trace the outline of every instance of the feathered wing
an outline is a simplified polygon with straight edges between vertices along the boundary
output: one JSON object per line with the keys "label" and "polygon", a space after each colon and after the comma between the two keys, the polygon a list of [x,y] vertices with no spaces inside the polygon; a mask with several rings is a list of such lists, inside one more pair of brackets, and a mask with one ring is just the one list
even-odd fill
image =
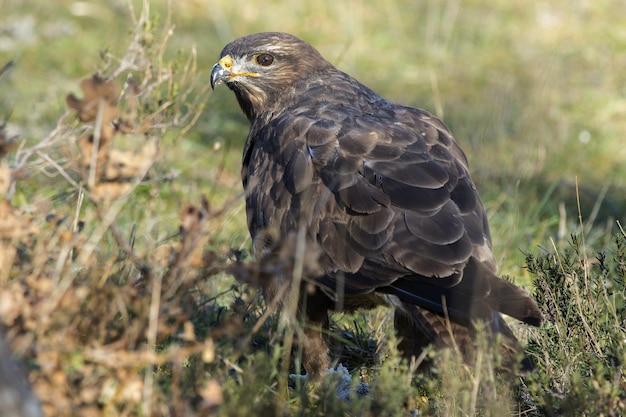
{"label": "feathered wing", "polygon": [[[489,323],[494,331],[504,334],[512,344],[515,338],[497,312],[508,314],[527,323],[539,325],[541,316],[533,300],[525,291],[496,276],[486,215],[468,171],[466,158],[444,125],[426,112],[387,103],[372,114],[354,116],[331,106],[301,112],[296,116],[277,121],[278,130],[292,133],[274,143],[273,156],[283,161],[282,179],[289,193],[280,195],[271,189],[263,199],[271,198],[271,206],[280,211],[286,204],[292,209],[277,214],[283,218],[282,227],[292,227],[303,216],[309,219],[309,238],[320,244],[325,254],[326,275],[319,282],[332,288],[342,284],[346,294],[360,294],[375,290],[396,296],[404,305],[403,311],[413,324],[408,327],[420,332],[429,342],[444,342],[450,338],[443,333],[444,315],[452,319],[455,337],[471,340],[468,329],[472,320],[481,319]],[[272,183],[281,180],[276,171]]]}
{"label": "feathered wing", "polygon": [[447,308],[452,311],[458,306],[455,317],[468,322],[485,314],[491,309],[503,312],[528,323],[537,324],[540,316],[531,298],[522,290],[496,276],[488,223],[476,189],[469,175],[465,156],[443,123],[424,111],[396,105],[385,101],[370,106],[370,113],[363,115],[347,110],[351,97],[346,95],[340,103],[295,108],[257,129],[252,128],[244,158],[244,184],[248,192],[247,201],[249,225],[253,237],[262,229],[275,228],[284,233],[298,228],[303,218],[311,241],[320,245],[324,252],[326,276],[320,279],[322,284],[333,287],[340,273],[348,294],[366,293],[376,289],[396,295],[402,300],[439,312],[443,312],[442,295],[446,296]]}
{"label": "feathered wing", "polygon": [[266,242],[255,237],[263,230],[274,228],[283,234],[306,226],[309,243],[321,246],[325,275],[318,280],[320,284],[349,295],[378,291],[398,297],[404,317],[398,321],[409,320],[414,344],[420,345],[420,340],[447,344],[442,329],[444,317],[450,317],[456,339],[471,340],[471,320],[482,319],[514,345],[515,339],[498,312],[507,314],[527,323],[539,325],[541,316],[533,300],[521,289],[497,276],[486,215],[468,171],[466,157],[444,124],[423,110],[400,106],[383,100],[353,80],[342,77],[329,81],[333,86],[333,98],[324,97],[328,90],[311,87],[299,104],[274,117],[270,122],[252,126],[244,156],[243,175],[247,194],[247,213],[256,251],[261,253]]}
{"label": "feathered wing", "polygon": [[[337,271],[353,274],[352,283],[358,291],[360,277],[368,281],[364,288],[382,287],[401,279],[415,279],[450,288],[462,279],[462,272],[471,256],[493,266],[488,227],[483,209],[474,186],[469,177],[465,157],[443,125],[425,112],[389,104],[373,114],[354,116],[331,107],[315,111],[315,117],[324,121],[308,125],[306,132],[300,134],[306,146],[313,172],[320,180],[316,194],[321,201],[329,201],[322,208],[327,211],[312,212],[313,222],[319,222],[318,237],[319,242],[338,242],[363,256],[363,262],[356,266],[328,248],[328,255],[333,258]],[[344,114],[344,120],[328,121],[328,115]]]}

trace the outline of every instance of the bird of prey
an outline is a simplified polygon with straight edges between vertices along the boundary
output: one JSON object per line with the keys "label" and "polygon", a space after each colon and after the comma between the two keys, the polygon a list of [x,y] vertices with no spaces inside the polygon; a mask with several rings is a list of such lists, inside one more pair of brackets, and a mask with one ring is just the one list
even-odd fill
{"label": "bird of prey", "polygon": [[[537,327],[543,320],[534,300],[524,290],[497,276],[487,217],[470,174],[466,156],[444,123],[424,110],[397,104],[385,99],[349,75],[335,68],[310,44],[288,33],[268,32],[241,37],[226,45],[211,72],[211,86],[224,83],[232,90],[251,126],[243,152],[242,176],[245,193],[247,218],[255,255],[262,256],[294,232],[304,236],[307,247],[318,248],[320,273],[311,278],[319,289],[312,294],[302,290],[301,310],[308,322],[303,352],[303,367],[314,374],[328,365],[328,348],[322,333],[329,326],[328,310],[368,308],[384,303],[395,307],[394,324],[401,341],[399,346],[409,357],[418,355],[427,344],[455,347],[468,359],[473,356],[477,320],[483,322],[491,334],[500,334],[506,358],[515,359],[521,348],[500,312]],[[531,367],[526,358],[521,367]]]}

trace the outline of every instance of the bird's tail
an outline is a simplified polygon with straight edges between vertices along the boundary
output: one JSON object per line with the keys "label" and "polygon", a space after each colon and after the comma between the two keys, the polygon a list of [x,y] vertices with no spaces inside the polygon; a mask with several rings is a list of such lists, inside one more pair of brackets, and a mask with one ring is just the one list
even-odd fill
{"label": "bird's tail", "polygon": [[[452,321],[448,318],[418,306],[400,301],[400,305],[396,305],[394,324],[397,334],[400,339],[399,348],[407,358],[418,357],[426,346],[431,345],[438,347],[450,348],[460,353],[467,364],[474,364],[476,356],[476,341],[477,331],[474,325],[467,325]],[[533,369],[532,361],[525,355],[517,339],[503,318],[498,312],[494,311],[491,323],[485,323],[486,340],[491,341],[497,340],[501,347],[502,363],[499,369],[514,372],[527,372]]]}

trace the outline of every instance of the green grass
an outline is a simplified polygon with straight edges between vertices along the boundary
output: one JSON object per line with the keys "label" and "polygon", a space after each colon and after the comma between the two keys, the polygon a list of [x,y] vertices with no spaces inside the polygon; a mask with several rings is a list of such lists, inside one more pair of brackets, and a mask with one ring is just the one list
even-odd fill
{"label": "green grass", "polygon": [[[538,2],[428,0],[423,2],[251,1],[173,2],[170,16],[166,2],[152,2],[148,20],[135,24],[145,5],[137,1],[106,4],[60,0],[55,2],[0,0],[0,66],[13,59],[16,67],[0,76],[0,117],[7,137],[19,136],[13,148],[0,152],[1,162],[12,168],[15,185],[0,213],[0,319],[17,354],[22,357],[47,415],[182,415],[406,415],[408,408],[417,408],[425,415],[519,415],[529,410],[538,415],[624,413],[622,359],[610,340],[622,340],[624,250],[616,220],[624,222],[626,186],[625,116],[626,14],[619,0],[573,5],[568,1]],[[275,315],[267,315],[255,289],[238,287],[227,271],[235,260],[248,258],[249,245],[239,175],[241,152],[248,126],[230,90],[208,91],[209,71],[225,44],[236,37],[262,30],[284,30],[309,40],[333,63],[389,99],[427,109],[443,118],[465,150],[491,223],[494,248],[501,272],[534,291],[552,320],[540,330],[515,329],[538,361],[539,370],[512,386],[493,374],[498,358],[485,347],[483,361],[470,368],[447,353],[432,353],[434,363],[446,364],[427,376],[400,364],[387,310],[334,316],[336,337],[350,341],[337,355],[355,374],[371,385],[371,395],[348,402],[337,400],[331,380],[300,390],[286,388],[290,365],[282,363],[284,330]],[[65,103],[69,92],[82,97],[79,82],[97,71],[111,75],[126,89],[130,77],[151,87],[140,89],[135,108],[129,94],[116,106],[149,128],[141,133],[115,134],[110,141],[113,150],[141,150],[149,137],[159,140],[159,154],[133,162],[148,167],[146,175],[129,175],[107,185],[132,187],[119,201],[100,202],[90,190],[88,170],[80,167],[80,136],[96,123],[79,123]],[[589,328],[575,326],[588,318]]]}

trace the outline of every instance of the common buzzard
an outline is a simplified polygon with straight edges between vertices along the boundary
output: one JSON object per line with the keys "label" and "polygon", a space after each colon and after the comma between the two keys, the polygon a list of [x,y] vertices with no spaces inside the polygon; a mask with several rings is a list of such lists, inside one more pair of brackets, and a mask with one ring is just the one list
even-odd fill
{"label": "common buzzard", "polygon": [[[328,309],[370,308],[384,302],[395,307],[394,325],[401,340],[401,349],[408,355],[417,355],[428,344],[458,347],[467,360],[472,357],[476,320],[484,322],[491,333],[502,335],[504,353],[511,361],[521,349],[500,312],[537,327],[542,317],[533,299],[525,291],[497,276],[487,217],[469,173],[467,158],[444,123],[426,111],[390,102],[328,62],[310,44],[290,34],[270,32],[254,34],[234,40],[224,48],[211,73],[211,87],[223,82],[232,90],[251,125],[243,153],[242,176],[246,202],[248,225],[257,257],[274,247],[268,235],[280,240],[299,230],[310,248],[319,247],[321,274],[312,278],[320,290],[302,296],[301,307],[308,321],[303,359],[306,370],[315,373],[328,366],[328,349],[320,331],[328,327]],[[527,358],[521,366],[530,367]]]}

